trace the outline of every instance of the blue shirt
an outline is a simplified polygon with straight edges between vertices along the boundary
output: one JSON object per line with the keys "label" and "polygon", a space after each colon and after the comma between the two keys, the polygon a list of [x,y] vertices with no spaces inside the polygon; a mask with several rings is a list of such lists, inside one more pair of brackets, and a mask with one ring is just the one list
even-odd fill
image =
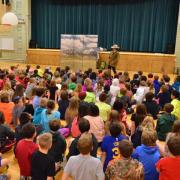
{"label": "blue shirt", "polygon": [[41,116],[41,122],[43,129],[44,132],[49,132],[50,130],[49,126],[49,122],[52,120],[60,120],[60,112],[56,111],[54,111],[50,114],[47,114],[47,109],[46,109],[42,111]]}
{"label": "blue shirt", "polygon": [[120,135],[115,138],[116,137],[109,136],[109,135],[104,137],[103,141],[101,146],[102,152],[106,152],[106,157],[104,165],[104,171],[105,171],[110,160],[111,161],[112,159],[116,159],[120,158],[120,154],[118,146],[119,146],[119,142],[124,139],[129,139],[125,136],[120,134]]}
{"label": "blue shirt", "polygon": [[132,156],[135,160],[136,159],[143,164],[144,168],[145,178],[143,179],[148,180],[158,180],[159,176],[159,175],[156,169],[156,164],[159,160],[160,158],[160,154],[159,150],[157,146],[153,147],[146,146],[142,144],[142,145],[137,147]]}

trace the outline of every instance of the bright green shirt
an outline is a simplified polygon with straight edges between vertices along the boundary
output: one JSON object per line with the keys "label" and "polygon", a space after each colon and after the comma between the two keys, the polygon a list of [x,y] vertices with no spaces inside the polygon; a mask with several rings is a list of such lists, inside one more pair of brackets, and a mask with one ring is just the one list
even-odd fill
{"label": "bright green shirt", "polygon": [[103,120],[105,122],[108,120],[110,112],[111,112],[111,106],[106,103],[102,102],[97,102],[96,104],[98,107],[100,112],[100,116]]}
{"label": "bright green shirt", "polygon": [[177,99],[173,99],[171,102],[171,103],[174,107],[174,109],[172,113],[170,114],[174,114],[177,118],[178,119],[180,119],[180,101]]}
{"label": "bright green shirt", "polygon": [[84,100],[86,102],[91,103],[95,103],[96,101],[96,97],[94,93],[92,92],[86,92],[86,96]]}

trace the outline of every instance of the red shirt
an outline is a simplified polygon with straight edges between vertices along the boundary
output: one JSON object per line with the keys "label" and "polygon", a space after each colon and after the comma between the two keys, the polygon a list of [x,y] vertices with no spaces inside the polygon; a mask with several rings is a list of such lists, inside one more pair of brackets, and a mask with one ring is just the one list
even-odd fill
{"label": "red shirt", "polygon": [[19,141],[17,145],[15,155],[16,153],[16,158],[17,158],[20,169],[20,174],[23,176],[30,176],[31,174],[31,159],[32,155],[38,148],[37,143],[36,145],[33,141],[29,141],[27,140],[23,139]]}
{"label": "red shirt", "polygon": [[71,132],[72,137],[74,138],[78,137],[81,133],[79,129],[78,122],[78,117],[75,117],[72,123]]}
{"label": "red shirt", "polygon": [[157,165],[156,163],[156,168],[157,168],[160,174],[159,179],[160,180],[179,180],[180,178],[180,169],[179,171],[180,165],[180,156],[175,156],[177,157],[170,157],[164,158],[158,161]]}

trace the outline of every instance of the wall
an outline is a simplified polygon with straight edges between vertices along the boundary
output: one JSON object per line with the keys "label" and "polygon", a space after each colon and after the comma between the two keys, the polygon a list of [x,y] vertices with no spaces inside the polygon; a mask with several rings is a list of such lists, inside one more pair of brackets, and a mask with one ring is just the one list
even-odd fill
{"label": "wall", "polygon": [[176,43],[176,47],[175,51],[176,55],[176,67],[179,67],[180,69],[180,5],[179,7],[179,16],[178,25],[177,32]]}
{"label": "wall", "polygon": [[[28,43],[31,35],[31,14],[30,5],[31,1],[29,0],[14,0],[13,2],[12,0],[11,11],[14,12],[16,14],[19,20],[19,24],[16,26],[7,27],[1,25],[0,28],[0,37],[7,37],[14,38],[14,42],[15,50],[13,51],[1,51],[0,56],[0,60],[11,60],[23,62],[26,60],[26,51],[28,47]],[[1,13],[0,14],[0,19],[5,11],[4,7],[1,3],[0,5],[0,9]],[[2,2],[1,0],[0,3]]]}

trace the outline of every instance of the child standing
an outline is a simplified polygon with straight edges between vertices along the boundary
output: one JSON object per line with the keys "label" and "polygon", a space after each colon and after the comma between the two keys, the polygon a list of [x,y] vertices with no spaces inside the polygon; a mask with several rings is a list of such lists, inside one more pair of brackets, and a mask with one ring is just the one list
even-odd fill
{"label": "child standing", "polygon": [[39,150],[35,152],[32,156],[31,167],[32,167],[31,172],[32,180],[53,180],[53,178],[55,175],[55,162],[48,154],[48,152],[52,145],[52,135],[49,133],[45,133],[43,134],[38,136],[37,139],[38,144],[39,148]]}
{"label": "child standing", "polygon": [[35,127],[30,123],[28,123],[24,125],[22,129],[22,133],[24,137],[24,139],[20,140],[17,145],[16,147],[15,154],[16,158],[17,158],[20,169],[20,172],[21,178],[29,178],[31,174],[31,159],[32,155],[38,148],[38,147],[33,141],[36,135]]}

